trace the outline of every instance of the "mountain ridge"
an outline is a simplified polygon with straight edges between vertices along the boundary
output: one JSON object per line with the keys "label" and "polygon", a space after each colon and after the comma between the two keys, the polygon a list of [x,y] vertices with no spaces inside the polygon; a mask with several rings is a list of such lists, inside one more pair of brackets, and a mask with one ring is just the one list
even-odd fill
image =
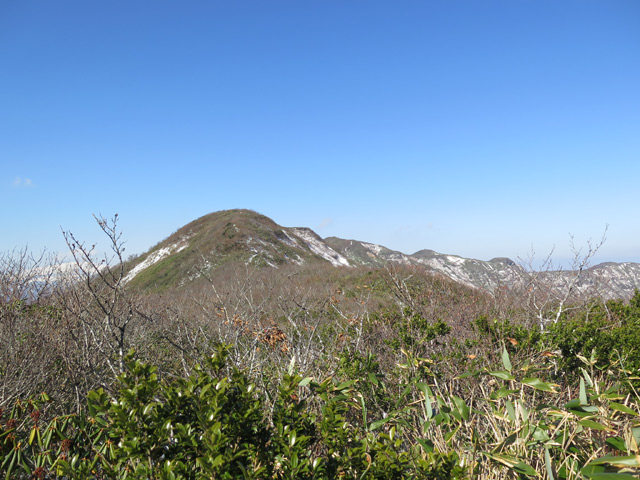
{"label": "mountain ridge", "polygon": [[[323,239],[309,227],[283,227],[270,218],[252,210],[235,209],[215,212],[203,216],[185,225],[128,264],[125,282],[139,288],[156,288],[181,287],[218,268],[230,263],[276,268],[286,265],[319,265],[328,263],[336,267],[348,268],[353,267],[381,268],[391,265],[418,267],[447,277],[461,284],[493,293],[500,287],[524,286],[530,276],[526,269],[508,257],[498,257],[486,261],[439,253],[429,249],[422,249],[410,255],[374,243],[332,236]],[[539,272],[535,275],[560,288],[573,281],[572,287],[579,291],[599,286],[606,296],[630,297],[636,288],[640,288],[640,264],[605,262],[589,268],[575,282],[571,271]]]}

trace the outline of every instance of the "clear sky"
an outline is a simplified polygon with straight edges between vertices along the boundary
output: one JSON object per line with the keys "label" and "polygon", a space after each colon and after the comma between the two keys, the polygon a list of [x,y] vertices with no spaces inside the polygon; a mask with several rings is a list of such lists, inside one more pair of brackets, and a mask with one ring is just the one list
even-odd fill
{"label": "clear sky", "polygon": [[92,243],[103,241],[91,214],[119,215],[129,253],[141,253],[196,217],[221,209],[251,208],[286,226],[310,226],[320,235],[365,240],[410,254],[423,248],[486,260],[496,256],[525,257],[532,249],[542,257],[554,246],[559,261],[569,256],[569,233],[580,246],[590,238],[598,241],[608,223],[608,238],[597,260],[640,261],[640,4],[635,0],[386,0],[114,0],[107,2],[80,0],[2,0],[0,6],[0,252],[23,246],[64,253],[61,227]]}

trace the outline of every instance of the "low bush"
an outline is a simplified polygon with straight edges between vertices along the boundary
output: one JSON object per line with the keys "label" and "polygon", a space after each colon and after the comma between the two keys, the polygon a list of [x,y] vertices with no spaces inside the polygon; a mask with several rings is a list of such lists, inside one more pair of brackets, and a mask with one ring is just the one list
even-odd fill
{"label": "low bush", "polygon": [[612,365],[618,366],[632,376],[640,376],[640,292],[636,291],[632,299],[627,303],[616,300],[594,302],[589,308],[579,310],[572,316],[549,326],[546,335],[546,341],[550,348],[558,349],[561,353],[560,368],[569,375],[580,375],[581,362],[578,355],[589,356],[594,350],[600,368],[605,369]]}
{"label": "low bush", "polygon": [[18,401],[4,416],[0,432],[1,472],[7,479],[56,478],[129,479],[265,479],[281,479],[536,478],[563,479],[632,478],[640,472],[640,428],[638,395],[629,393],[616,375],[625,372],[600,372],[597,359],[582,358],[582,373],[577,383],[563,391],[548,379],[551,365],[521,361],[515,365],[506,349],[502,351],[501,365],[474,371],[441,384],[421,377],[429,360],[408,355],[405,362],[396,365],[400,389],[390,411],[379,417],[369,403],[371,389],[382,388],[373,358],[359,359],[359,368],[373,369],[364,377],[346,380],[330,376],[323,380],[300,376],[293,360],[281,378],[275,399],[265,402],[270,392],[258,390],[243,372],[227,364],[228,347],[222,346],[187,378],[159,379],[155,367],[134,360],[132,353],[126,356],[126,371],[119,377],[113,398],[101,389],[89,392],[83,412],[44,420],[50,399],[45,393],[29,401]]}

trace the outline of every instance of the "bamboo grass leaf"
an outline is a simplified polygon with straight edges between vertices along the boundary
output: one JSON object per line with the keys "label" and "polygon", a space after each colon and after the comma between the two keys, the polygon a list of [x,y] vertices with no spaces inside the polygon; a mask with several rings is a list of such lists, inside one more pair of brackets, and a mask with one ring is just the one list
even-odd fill
{"label": "bamboo grass leaf", "polygon": [[431,397],[432,393],[430,388],[427,383],[419,382],[416,385],[418,389],[422,392],[425,398],[425,408],[428,420],[433,417],[433,410],[430,396]]}
{"label": "bamboo grass leaf", "polygon": [[545,382],[544,382],[538,378],[523,378],[522,383],[538,390],[556,393],[555,386],[557,385]]}
{"label": "bamboo grass leaf", "polygon": [[507,401],[505,404],[506,409],[509,416],[512,422],[516,422],[517,420],[516,412],[513,404],[511,401]]}
{"label": "bamboo grass leaf", "polygon": [[622,404],[615,402],[610,402],[609,405],[613,410],[615,410],[635,416],[638,416],[638,413],[632,409]]}
{"label": "bamboo grass leaf", "polygon": [[526,464],[517,458],[512,456],[500,454],[490,454],[485,452],[484,454],[492,460],[496,462],[504,465],[516,472],[523,475],[536,477],[540,475],[530,466]]}
{"label": "bamboo grass leaf", "polygon": [[606,443],[617,450],[622,451],[627,451],[627,448],[624,439],[623,439],[619,437],[610,437],[606,439]]}
{"label": "bamboo grass leaf", "polygon": [[595,421],[593,421],[588,419],[584,419],[577,422],[581,425],[585,427],[597,430],[600,430],[615,431],[610,428]]}
{"label": "bamboo grass leaf", "polygon": [[589,470],[585,468],[581,470],[581,474],[586,478],[596,480],[637,480],[639,476],[622,473],[610,472],[599,472],[589,473]]}
{"label": "bamboo grass leaf", "polygon": [[512,370],[512,366],[509,355],[505,347],[503,351],[502,357],[502,361],[504,366],[507,371],[511,372]]}
{"label": "bamboo grass leaf", "polygon": [[584,378],[580,378],[579,395],[580,404],[583,405],[587,405],[588,401],[586,391]]}
{"label": "bamboo grass leaf", "polygon": [[640,455],[622,456],[607,455],[589,462],[589,465],[610,465],[622,467],[640,467]]}
{"label": "bamboo grass leaf", "polygon": [[462,398],[452,395],[452,397],[457,409],[460,413],[461,417],[466,421],[469,419],[470,410]]}
{"label": "bamboo grass leaf", "polygon": [[553,470],[552,466],[550,453],[548,448],[545,448],[545,465],[547,473],[549,480],[555,480],[555,478],[553,474]]}
{"label": "bamboo grass leaf", "polygon": [[370,424],[369,429],[371,431],[373,431],[377,429],[381,426],[390,421],[393,417],[389,416],[388,417],[378,420],[375,421]]}
{"label": "bamboo grass leaf", "polygon": [[508,372],[510,371],[490,371],[489,374],[503,380],[515,380],[515,377]]}

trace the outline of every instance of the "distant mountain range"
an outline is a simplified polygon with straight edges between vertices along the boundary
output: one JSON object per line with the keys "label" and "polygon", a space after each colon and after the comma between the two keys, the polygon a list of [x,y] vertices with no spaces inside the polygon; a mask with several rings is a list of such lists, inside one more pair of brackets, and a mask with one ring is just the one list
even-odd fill
{"label": "distant mountain range", "polygon": [[[459,283],[493,293],[499,288],[525,285],[532,275],[511,259],[501,257],[486,261],[439,253],[425,249],[410,255],[367,242],[330,237],[323,239],[312,230],[304,227],[282,227],[264,215],[248,210],[227,210],[208,214],[186,225],[139,257],[129,262],[125,281],[135,287],[157,289],[184,286],[206,273],[231,262],[236,262],[268,268],[277,268],[284,265],[298,265],[329,264],[342,268],[359,267],[378,268],[394,265],[421,267],[450,278]],[[629,298],[640,285],[640,263],[603,263],[582,271],[574,287],[577,291],[595,288],[606,297]],[[535,274],[541,279],[559,288],[566,287],[577,276],[575,271],[554,271]]]}

